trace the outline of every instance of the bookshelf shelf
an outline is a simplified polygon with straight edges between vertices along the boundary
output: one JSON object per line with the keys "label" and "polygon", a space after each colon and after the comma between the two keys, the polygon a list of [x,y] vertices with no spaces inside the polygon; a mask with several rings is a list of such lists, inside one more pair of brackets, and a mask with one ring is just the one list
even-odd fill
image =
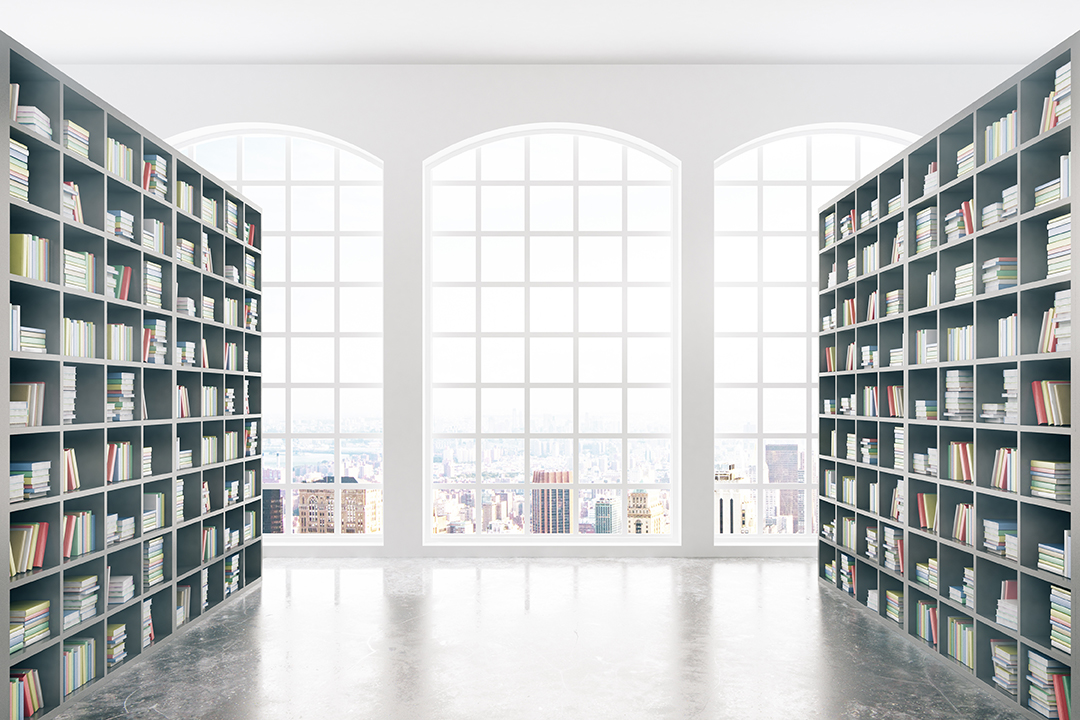
{"label": "bookshelf shelf", "polygon": [[[0,64],[13,85],[8,104],[11,175],[5,216],[11,240],[3,252],[11,273],[3,287],[11,306],[4,371],[11,386],[12,422],[1,445],[14,475],[8,512],[3,514],[11,539],[13,569],[2,601],[20,632],[13,631],[9,667],[37,670],[44,704],[25,715],[50,718],[93,685],[108,679],[180,629],[260,581],[262,573],[260,415],[260,342],[258,324],[246,321],[261,300],[261,211],[226,185],[7,36],[0,34]],[[93,640],[94,670],[79,688],[64,684],[65,656],[79,644],[73,641]],[[48,625],[30,609],[48,603]],[[126,640],[115,646],[118,635],[117,624],[125,624]],[[190,357],[177,345],[190,342]],[[185,392],[183,417],[178,396]]]}
{"label": "bookshelf shelf", "polygon": [[[1029,679],[1029,664],[1048,663],[1072,674],[1071,623],[1060,629],[1061,598],[1071,599],[1074,503],[1070,491],[1070,462],[1078,447],[1068,410],[1073,402],[1071,336],[1071,187],[1080,175],[1070,167],[1075,140],[1068,113],[1071,57],[1080,51],[1080,33],[1043,56],[820,209],[820,386],[818,487],[819,577],[953,668],[989,688],[1033,718],[1052,716],[1037,702],[1047,694]],[[1006,657],[1014,658],[1015,688],[1002,685]]]}

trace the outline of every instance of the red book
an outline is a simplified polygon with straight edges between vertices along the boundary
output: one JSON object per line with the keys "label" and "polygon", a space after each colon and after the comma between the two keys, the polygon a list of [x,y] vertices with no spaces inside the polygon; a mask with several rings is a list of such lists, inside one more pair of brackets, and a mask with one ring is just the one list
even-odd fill
{"label": "red book", "polygon": [[971,464],[971,457],[966,446],[961,446],[961,460],[963,476],[964,481],[973,481],[973,474]]}
{"label": "red book", "polygon": [[38,537],[33,563],[33,567],[43,567],[44,563],[44,558],[47,541],[48,529],[48,522],[42,521],[39,524]]}
{"label": "red book", "polygon": [[125,265],[123,272],[121,283],[121,287],[119,299],[123,300],[127,300],[129,291],[132,268]]}
{"label": "red book", "polygon": [[144,162],[142,185],[143,190],[148,190],[149,185],[149,181],[151,173],[151,163],[147,162]]}
{"label": "red book", "polygon": [[113,482],[113,478],[115,471],[116,452],[117,448],[116,444],[110,443],[108,447],[107,468],[105,479],[106,483],[109,483]]}
{"label": "red book", "polygon": [[1037,420],[1037,424],[1047,424],[1047,418],[1045,406],[1043,399],[1043,394],[1042,383],[1039,381],[1032,381],[1032,389],[1036,415]]}
{"label": "red book", "polygon": [[144,329],[143,342],[142,361],[147,362],[148,358],[148,354],[150,343],[151,333],[151,329]]}
{"label": "red book", "polygon": [[1064,685],[1064,677],[1061,673],[1052,675],[1054,692],[1056,699],[1057,711],[1059,720],[1069,720],[1068,703]]}
{"label": "red book", "polygon": [[65,515],[65,521],[63,555],[64,558],[70,558],[76,520],[76,515]]}
{"label": "red book", "polygon": [[975,228],[972,210],[971,201],[964,201],[962,204],[962,213],[965,224],[966,234],[972,234],[975,232]]}
{"label": "red book", "polygon": [[927,518],[924,497],[924,493],[917,493],[917,503],[920,520],[920,524],[922,528],[928,528]]}

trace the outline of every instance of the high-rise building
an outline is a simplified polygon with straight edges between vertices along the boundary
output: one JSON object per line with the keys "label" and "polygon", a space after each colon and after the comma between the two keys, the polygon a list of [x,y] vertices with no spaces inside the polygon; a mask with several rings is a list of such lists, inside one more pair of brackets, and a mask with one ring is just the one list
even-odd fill
{"label": "high-rise building", "polygon": [[595,518],[594,526],[596,534],[611,534],[617,532],[618,524],[619,506],[618,501],[607,498],[601,498],[596,503],[594,508]]}
{"label": "high-rise building", "polygon": [[746,490],[717,490],[714,494],[714,511],[715,533],[720,534],[749,534],[755,532],[757,508],[755,491]]}
{"label": "high-rise building", "polygon": [[350,488],[342,491],[342,506],[341,510],[342,520],[342,533],[351,534],[378,533],[382,531],[382,490],[377,488],[364,488],[360,489]]}
{"label": "high-rise building", "polygon": [[[795,489],[784,489],[777,491],[766,491],[765,514],[766,533],[801,533],[805,525],[805,512],[804,491]],[[805,472],[802,467],[803,457],[798,445],[791,443],[767,444],[765,448],[765,459],[768,469],[769,483],[803,483]]]}
{"label": "high-rise building", "polygon": [[532,490],[531,527],[532,533],[555,534],[571,533],[572,505],[571,490],[567,488],[543,488]]}
{"label": "high-rise building", "polygon": [[280,534],[284,532],[284,513],[283,492],[279,489],[263,489],[263,515],[264,533]]}
{"label": "high-rise building", "polygon": [[630,492],[628,503],[628,532],[632,534],[664,534],[668,532],[668,522],[663,505],[658,497],[645,490],[641,489]]}
{"label": "high-rise building", "polygon": [[297,491],[294,499],[296,503],[295,530],[299,533],[334,533],[334,508],[335,502],[333,490],[317,489],[301,489]]}

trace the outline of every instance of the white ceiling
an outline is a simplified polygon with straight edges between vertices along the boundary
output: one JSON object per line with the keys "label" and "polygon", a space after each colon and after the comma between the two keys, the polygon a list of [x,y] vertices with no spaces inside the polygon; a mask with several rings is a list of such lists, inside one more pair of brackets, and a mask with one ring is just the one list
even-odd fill
{"label": "white ceiling", "polygon": [[178,2],[139,0],[1,0],[0,28],[52,63],[843,63],[953,63],[1008,64],[1028,62],[1080,28],[1080,0],[687,0],[185,0]]}

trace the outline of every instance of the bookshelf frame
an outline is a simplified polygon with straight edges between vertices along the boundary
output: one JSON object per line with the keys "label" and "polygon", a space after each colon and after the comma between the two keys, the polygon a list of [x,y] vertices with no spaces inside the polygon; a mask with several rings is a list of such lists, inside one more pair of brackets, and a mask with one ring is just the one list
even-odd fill
{"label": "bookshelf frame", "polygon": [[[819,447],[817,505],[820,527],[817,564],[820,581],[867,608],[868,590],[876,590],[879,606],[868,608],[886,624],[1030,718],[1044,717],[1028,706],[1031,682],[1026,679],[1029,651],[1076,668],[1072,654],[1052,647],[1049,634],[1049,587],[1072,589],[1072,579],[1037,568],[1038,543],[1060,543],[1073,527],[1077,501],[1036,498],[1030,494],[1030,460],[1070,461],[1080,446],[1070,426],[1037,425],[1031,386],[1032,380],[1071,380],[1078,357],[1071,352],[1036,353],[1043,312],[1054,305],[1055,292],[1073,288],[1076,269],[1047,278],[1047,221],[1072,212],[1069,196],[1035,207],[1034,188],[1061,174],[1058,159],[1078,144],[1071,119],[1041,133],[1042,101],[1054,87],[1055,69],[1080,57],[1080,32],[1062,42],[823,206],[819,212],[820,316],[838,309],[834,327],[821,326],[818,361],[821,400],[834,403],[830,413],[818,409]],[[1018,688],[1015,696],[995,686],[990,640],[1014,641],[1018,651]],[[1019,422],[993,423],[980,416],[983,403],[1002,402],[1004,369],[1019,371]],[[984,548],[983,520],[1017,521],[1018,562]],[[946,384],[958,369],[972,372],[973,419],[949,419]],[[974,627],[974,656],[971,668],[949,653],[949,617],[967,617]],[[1003,154],[986,151],[984,129],[1015,109],[1017,116],[1017,144]],[[1018,278],[1015,286],[986,291],[981,264],[1000,257],[1017,257]],[[995,488],[990,478],[996,450],[1003,447],[1018,448],[1014,491]],[[997,604],[1002,580],[1017,580],[1019,621],[1016,630],[997,623]],[[948,463],[950,443],[972,443],[974,460],[971,481],[952,479]],[[984,225],[981,212],[1015,184],[1019,191],[1018,214]],[[971,199],[974,232],[948,239],[945,217]],[[937,213],[933,246],[916,253],[917,214],[933,206]],[[1017,315],[1018,352],[998,355],[998,318]],[[947,330],[972,325],[972,354],[949,359]],[[920,600],[937,608],[937,644],[919,637],[917,605]],[[900,573],[885,566],[885,528],[898,532],[905,543]],[[974,506],[974,537],[955,540],[953,522],[964,504]],[[925,528],[918,513],[920,492],[936,495],[939,528]],[[962,586],[966,567],[974,568],[974,607],[950,598],[950,586]],[[937,330],[938,361],[927,362],[917,347],[918,331]],[[955,272],[973,262],[975,294],[956,296]],[[936,474],[914,472],[914,454],[936,448],[939,460]],[[888,417],[888,386],[904,387],[903,417]],[[916,565],[936,558],[937,588],[916,581]],[[900,623],[888,617],[886,591],[904,591]],[[860,250],[877,240],[880,253],[876,267],[864,273]],[[937,401],[937,418],[921,421],[916,414],[916,401]],[[904,290],[901,312],[886,316],[886,292]],[[975,168],[960,173],[958,153],[974,142]],[[880,413],[867,413],[862,388],[875,387]],[[879,352],[877,365],[863,367],[860,348],[873,345]],[[901,486],[904,506],[898,520],[891,517],[893,490]],[[922,182],[931,162],[937,162],[939,185],[927,188]],[[876,440],[876,462],[865,462],[861,441]],[[843,321],[843,303],[855,299],[855,323]],[[842,477],[855,477],[855,496],[844,499]],[[854,232],[842,234],[841,218],[855,211]],[[895,236],[903,236],[904,256],[896,261],[891,252]],[[865,224],[858,221],[876,199],[881,212]],[[837,405],[854,394],[856,413],[844,414]],[[853,589],[841,578],[845,557],[853,569]],[[867,529],[876,529],[878,551],[868,554]],[[937,300],[927,298],[932,272],[937,272]],[[845,370],[847,347],[855,347],[855,369]],[[897,466],[897,430],[902,430],[903,456]],[[1070,162],[1068,180],[1073,187],[1080,174]],[[857,261],[855,277],[847,277],[847,259]],[[847,435],[855,435],[855,456],[849,456]],[[891,349],[902,352],[902,363],[891,364]],[[889,200],[900,195],[899,206],[888,212]],[[835,370],[828,369],[830,349],[835,350]],[[868,306],[876,298],[876,315],[868,319]],[[855,527],[846,544],[842,526]],[[1076,558],[1070,557],[1069,575],[1076,573]]]}
{"label": "bookshelf frame", "polygon": [[[262,583],[261,345],[258,321],[248,324],[244,313],[250,301],[261,304],[261,210],[221,181],[12,38],[0,33],[0,72],[20,85],[18,105],[39,107],[51,120],[52,139],[16,122],[9,100],[7,136],[29,146],[29,200],[4,193],[7,209],[2,215],[6,233],[30,233],[50,239],[50,277],[41,281],[13,274],[0,287],[0,297],[22,306],[22,324],[46,329],[46,354],[6,349],[0,372],[5,381],[40,380],[47,384],[43,425],[8,428],[0,449],[4,461],[51,460],[49,492],[43,497],[10,503],[0,522],[6,535],[14,522],[49,521],[43,566],[12,576],[0,604],[6,614],[15,600],[49,600],[50,622],[48,636],[8,656],[9,668],[35,668],[41,677],[44,705],[33,717],[54,717],[93,687],[110,680],[198,620]],[[78,575],[97,575],[100,583],[94,616],[63,628],[63,580]],[[75,638],[96,639],[94,678],[66,695],[62,684],[64,643]],[[94,549],[69,559],[61,553],[62,517],[74,510],[91,510]],[[134,375],[134,419],[111,421],[104,413],[108,375],[119,371]],[[63,284],[61,249],[93,252],[96,288],[88,292]],[[89,358],[63,354],[63,318],[94,321],[97,336]],[[144,322],[162,320],[166,331],[164,363],[140,362]],[[137,339],[131,359],[112,359],[106,350],[108,324],[128,325]],[[107,475],[108,442],[132,444],[131,477],[113,482]],[[131,181],[107,169],[108,137],[132,149],[134,172]],[[164,195],[151,191],[142,181],[143,155],[164,157],[167,185]],[[126,265],[133,271],[128,300],[111,297],[106,289],[106,265]],[[76,367],[75,419],[69,423],[61,421],[61,367]],[[106,662],[107,625],[127,624],[126,659],[110,667]],[[125,603],[109,604],[106,575],[132,575],[135,595]],[[106,515],[135,518],[135,534],[129,539],[106,544]],[[146,261],[161,268],[161,307],[146,305]],[[80,488],[65,489],[62,450],[74,446],[79,462]],[[78,184],[83,222],[65,218],[63,182]],[[147,579],[147,543],[162,539],[163,579]],[[64,139],[68,120],[89,131],[89,153],[76,152]],[[134,239],[112,233],[107,211],[122,210],[133,217]],[[162,493],[164,507],[154,528],[142,526],[147,494]],[[151,599],[154,640],[144,647],[140,637],[141,609]],[[143,219],[160,222],[161,249],[143,244]],[[195,263],[181,260],[176,253],[180,238],[194,242]],[[179,180],[194,186],[190,211],[179,207]],[[177,345],[181,341],[194,343],[194,365],[181,365]],[[186,386],[192,411],[187,418],[178,412],[177,386]],[[188,617],[178,613],[179,586],[192,592]],[[151,474],[142,475],[141,448],[153,447]],[[203,536],[209,529],[217,533],[215,553],[203,553]],[[216,437],[217,455],[203,457],[203,438]],[[192,451],[192,467],[180,468],[177,448]],[[214,298],[214,317],[203,317],[203,296]],[[223,315],[228,300],[237,301],[235,323]],[[192,298],[195,316],[180,309],[180,297]],[[13,252],[11,242],[4,243],[3,260],[10,268]],[[203,246],[210,250],[211,261],[205,270],[200,263]],[[225,529],[239,533],[238,544],[226,544]],[[234,411],[226,413],[225,395],[232,390]],[[203,399],[215,395],[216,408],[202,408]],[[226,441],[235,439],[236,454],[226,455]],[[12,337],[11,313],[4,325]]]}

